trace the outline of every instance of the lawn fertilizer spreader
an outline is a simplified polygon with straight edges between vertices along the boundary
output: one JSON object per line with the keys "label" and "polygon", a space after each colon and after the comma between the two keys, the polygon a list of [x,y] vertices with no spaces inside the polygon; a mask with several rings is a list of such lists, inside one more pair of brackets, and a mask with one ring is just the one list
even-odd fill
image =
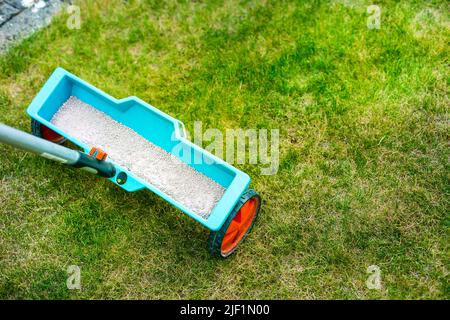
{"label": "lawn fertilizer spreader", "polygon": [[[132,192],[147,188],[167,201],[203,225],[210,230],[208,247],[213,255],[224,258],[230,256],[250,231],[260,210],[261,198],[254,190],[248,189],[250,179],[248,175],[189,141],[182,123],[136,97],[130,97],[118,100],[112,97],[63,69],[58,67],[26,110],[31,118],[31,135],[0,123],[0,142],[8,144],[40,155],[46,158],[89,171],[106,178],[127,191]],[[77,151],[62,145],[68,140],[84,151]]]}

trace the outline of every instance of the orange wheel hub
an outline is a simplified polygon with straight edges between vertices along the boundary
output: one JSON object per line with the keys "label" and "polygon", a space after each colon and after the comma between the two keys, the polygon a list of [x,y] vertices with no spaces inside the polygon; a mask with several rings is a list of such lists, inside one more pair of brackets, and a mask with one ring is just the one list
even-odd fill
{"label": "orange wheel hub", "polygon": [[56,143],[62,142],[65,138],[54,131],[45,126],[46,125],[41,124],[41,134],[43,139]]}
{"label": "orange wheel hub", "polygon": [[256,214],[259,207],[259,201],[260,201],[258,197],[252,197],[242,206],[231,222],[223,238],[221,246],[221,251],[224,255],[232,251],[239,243],[244,237],[252,224]]}

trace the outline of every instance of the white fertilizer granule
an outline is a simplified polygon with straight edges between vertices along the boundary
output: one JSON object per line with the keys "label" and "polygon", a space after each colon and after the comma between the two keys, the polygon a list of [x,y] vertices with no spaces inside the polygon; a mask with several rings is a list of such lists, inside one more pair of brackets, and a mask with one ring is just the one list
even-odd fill
{"label": "white fertilizer granule", "polygon": [[83,102],[75,97],[71,96],[52,118],[51,122],[73,137],[93,147],[97,147],[105,151],[110,159],[116,163],[126,168],[137,176],[153,185],[172,198],[202,217],[207,218],[225,191],[222,186],[186,164],[176,157],[150,142],[128,127],[114,120],[106,114]]}

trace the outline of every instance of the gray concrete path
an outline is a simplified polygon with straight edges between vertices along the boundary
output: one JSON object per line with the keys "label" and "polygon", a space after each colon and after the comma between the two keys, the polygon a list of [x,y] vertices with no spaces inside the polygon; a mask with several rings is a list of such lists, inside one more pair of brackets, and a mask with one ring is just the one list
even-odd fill
{"label": "gray concrete path", "polygon": [[8,48],[19,40],[24,38],[30,35],[39,29],[49,24],[51,20],[51,17],[59,11],[64,3],[71,2],[64,0],[0,0],[0,53],[5,52]]}

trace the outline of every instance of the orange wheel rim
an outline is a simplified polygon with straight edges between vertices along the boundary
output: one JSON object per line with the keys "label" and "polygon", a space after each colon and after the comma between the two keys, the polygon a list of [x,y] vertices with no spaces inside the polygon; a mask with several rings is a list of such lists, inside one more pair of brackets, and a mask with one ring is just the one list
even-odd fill
{"label": "orange wheel rim", "polygon": [[226,232],[222,241],[221,248],[222,254],[226,254],[232,251],[239,243],[244,237],[251,226],[257,211],[259,204],[259,200],[257,197],[253,197],[246,202],[240,209],[231,222]]}
{"label": "orange wheel rim", "polygon": [[60,135],[54,131],[45,126],[41,124],[41,134],[43,139],[56,143],[58,143],[64,140],[64,137]]}

